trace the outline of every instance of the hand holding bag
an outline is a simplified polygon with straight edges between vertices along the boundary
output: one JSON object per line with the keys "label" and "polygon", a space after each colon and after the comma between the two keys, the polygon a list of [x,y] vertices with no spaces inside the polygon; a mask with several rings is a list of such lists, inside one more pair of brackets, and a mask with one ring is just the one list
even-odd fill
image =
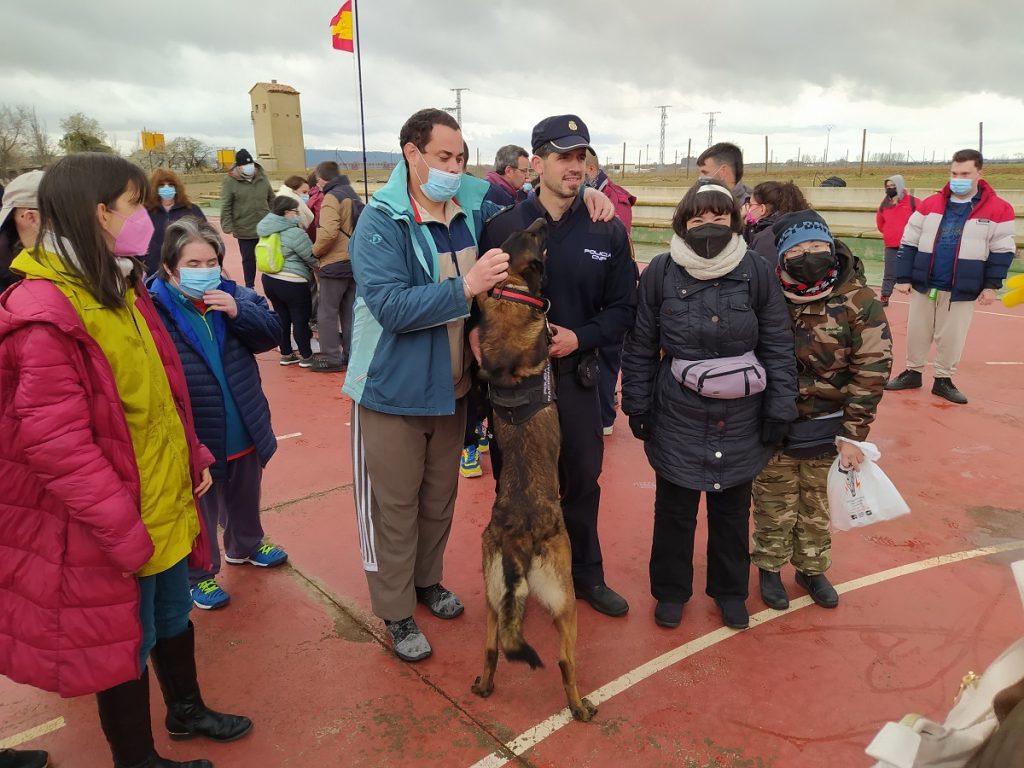
{"label": "hand holding bag", "polygon": [[893,519],[909,513],[909,507],[894,485],[876,463],[881,456],[877,446],[869,442],[859,442],[838,436],[835,441],[846,441],[860,448],[865,457],[858,469],[840,467],[840,456],[834,460],[829,472],[827,484],[829,509],[832,526],[837,530],[847,530]]}

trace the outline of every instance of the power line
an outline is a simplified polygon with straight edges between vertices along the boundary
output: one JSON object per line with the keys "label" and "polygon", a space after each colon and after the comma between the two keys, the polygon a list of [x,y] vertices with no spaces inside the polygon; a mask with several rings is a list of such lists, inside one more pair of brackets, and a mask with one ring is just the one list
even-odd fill
{"label": "power line", "polygon": [[672,107],[669,105],[660,105],[655,107],[661,111],[660,122],[660,126],[659,161],[659,165],[665,165],[665,147],[666,135],[667,109]]}

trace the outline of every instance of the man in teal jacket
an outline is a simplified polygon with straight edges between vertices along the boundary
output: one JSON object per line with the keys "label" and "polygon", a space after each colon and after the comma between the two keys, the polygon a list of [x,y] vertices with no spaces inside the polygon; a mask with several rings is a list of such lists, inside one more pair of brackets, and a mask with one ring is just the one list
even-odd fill
{"label": "man in teal jacket", "polygon": [[477,237],[481,227],[480,207],[489,185],[482,180],[460,174],[465,144],[457,122],[446,112],[428,108],[411,116],[399,133],[403,157],[385,187],[376,193],[360,216],[349,247],[358,290],[354,312],[352,348],[344,392],[354,399],[352,418],[354,487],[362,557],[374,613],[385,621],[396,655],[409,662],[429,657],[431,647],[412,617],[416,602],[424,603],[435,616],[449,620],[464,612],[460,600],[440,584],[444,552],[451,525],[466,418],[465,396],[471,383],[464,328],[473,297],[507,278],[508,255],[495,247],[478,259]]}

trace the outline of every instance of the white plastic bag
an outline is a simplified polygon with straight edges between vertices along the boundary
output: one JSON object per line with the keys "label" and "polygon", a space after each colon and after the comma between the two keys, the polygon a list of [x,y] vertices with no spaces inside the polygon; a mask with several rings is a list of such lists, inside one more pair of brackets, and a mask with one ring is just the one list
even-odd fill
{"label": "white plastic bag", "polygon": [[839,456],[835,459],[829,472],[827,485],[829,509],[832,526],[837,530],[847,530],[893,519],[909,513],[909,507],[893,484],[876,463],[881,454],[876,445],[869,442],[858,442],[837,436],[837,442],[846,441],[860,448],[865,457],[858,470],[841,468]]}

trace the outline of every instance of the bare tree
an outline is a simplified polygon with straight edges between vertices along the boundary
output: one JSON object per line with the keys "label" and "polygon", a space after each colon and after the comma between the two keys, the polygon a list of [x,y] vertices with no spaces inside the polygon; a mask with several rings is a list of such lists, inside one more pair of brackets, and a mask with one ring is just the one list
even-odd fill
{"label": "bare tree", "polygon": [[202,170],[209,166],[213,149],[196,138],[187,136],[174,139],[165,146],[171,166],[185,173],[190,173]]}
{"label": "bare tree", "polygon": [[22,145],[25,131],[24,120],[20,110],[5,104],[0,106],[0,179],[7,179],[11,171],[23,158]]}
{"label": "bare tree", "polygon": [[165,166],[169,166],[169,156],[164,147],[148,150],[140,148],[131,154],[128,159],[146,170],[151,172],[156,168]]}
{"label": "bare tree", "polygon": [[19,106],[18,109],[24,125],[24,143],[29,161],[35,166],[45,166],[52,162],[55,156],[55,148],[46,130],[45,122],[41,122],[34,107]]}

